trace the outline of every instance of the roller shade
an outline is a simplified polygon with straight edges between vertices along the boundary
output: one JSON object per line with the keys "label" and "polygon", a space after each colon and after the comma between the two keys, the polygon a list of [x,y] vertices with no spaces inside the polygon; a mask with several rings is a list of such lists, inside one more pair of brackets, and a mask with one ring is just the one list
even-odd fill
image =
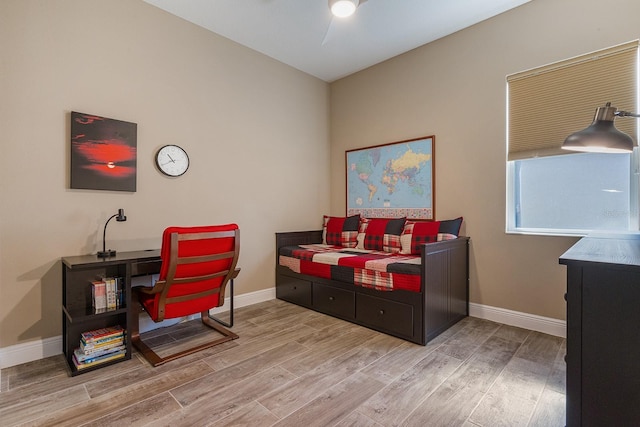
{"label": "roller shade", "polygon": [[[636,111],[638,86],[638,40],[628,43],[512,75],[507,76],[508,90],[508,161],[537,157],[576,153],[560,149],[564,139],[572,133],[583,129],[592,123],[596,107],[604,106],[607,101],[620,110]],[[616,127],[637,141],[637,119],[617,118],[615,122]]]}

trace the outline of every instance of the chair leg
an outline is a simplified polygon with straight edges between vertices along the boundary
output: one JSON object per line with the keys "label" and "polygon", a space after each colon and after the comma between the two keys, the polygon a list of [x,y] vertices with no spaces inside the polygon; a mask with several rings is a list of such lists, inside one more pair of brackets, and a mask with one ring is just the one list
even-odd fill
{"label": "chair leg", "polygon": [[137,318],[139,313],[134,314],[135,318],[132,323],[132,344],[152,366],[156,367],[168,362],[232,340],[239,338],[238,335],[215,323],[210,321],[207,310],[201,313],[202,323],[213,329],[222,335],[222,337],[206,343],[162,357],[150,348],[141,338],[139,332],[139,322]]}
{"label": "chair leg", "polygon": [[216,317],[212,316],[207,312],[207,317],[212,320],[226,327],[233,327],[234,321],[234,281],[232,278],[229,283],[230,285],[230,308],[229,321],[228,323]]}
{"label": "chair leg", "polygon": [[141,304],[137,303],[137,301],[132,301],[134,307],[132,317],[130,324],[131,332],[131,338],[132,344],[143,356],[147,360],[154,366],[164,363],[160,357],[149,347],[141,339],[139,331],[139,315],[145,311]]}

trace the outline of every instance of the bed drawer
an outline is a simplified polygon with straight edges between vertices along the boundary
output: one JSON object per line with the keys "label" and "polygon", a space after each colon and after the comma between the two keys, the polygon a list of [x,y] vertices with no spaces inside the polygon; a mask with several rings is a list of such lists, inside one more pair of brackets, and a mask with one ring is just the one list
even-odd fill
{"label": "bed drawer", "polygon": [[356,319],[363,324],[379,329],[407,336],[413,336],[413,332],[414,328],[413,323],[414,313],[411,305],[362,294],[358,294],[356,302]]}
{"label": "bed drawer", "polygon": [[289,276],[281,275],[276,286],[276,298],[307,307],[311,307],[312,301],[312,285],[310,281],[294,278]]}
{"label": "bed drawer", "polygon": [[355,319],[355,294],[354,292],[330,286],[314,283],[313,288],[313,307],[317,310],[328,314],[332,314],[345,319]]}

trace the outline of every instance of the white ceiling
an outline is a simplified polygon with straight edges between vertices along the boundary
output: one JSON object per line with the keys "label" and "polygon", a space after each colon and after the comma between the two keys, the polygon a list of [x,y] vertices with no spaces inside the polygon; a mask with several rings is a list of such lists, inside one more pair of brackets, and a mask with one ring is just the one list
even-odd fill
{"label": "white ceiling", "polygon": [[148,3],[321,79],[330,82],[346,76],[526,3],[531,0],[368,0],[360,4],[355,14],[348,18],[333,18],[328,7],[328,0],[143,0]]}

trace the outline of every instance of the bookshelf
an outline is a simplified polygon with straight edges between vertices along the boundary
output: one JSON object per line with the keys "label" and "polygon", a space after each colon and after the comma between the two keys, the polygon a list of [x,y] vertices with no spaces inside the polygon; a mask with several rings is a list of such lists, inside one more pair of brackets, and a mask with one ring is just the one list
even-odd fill
{"label": "bookshelf", "polygon": [[[94,255],[71,256],[62,258],[62,307],[63,351],[72,376],[87,372],[131,358],[131,333],[129,327],[132,315],[137,314],[132,308],[131,291],[131,278],[135,276],[158,273],[161,265],[159,250],[119,252],[114,257],[103,259],[98,258]],[[81,334],[88,331],[115,326],[120,326],[125,329],[125,340],[126,352],[125,357],[92,366],[81,370],[77,369],[73,362],[73,352],[79,346]],[[117,277],[122,279],[122,289],[124,293],[123,303],[115,309],[98,312],[92,307],[91,282],[101,277]]]}

